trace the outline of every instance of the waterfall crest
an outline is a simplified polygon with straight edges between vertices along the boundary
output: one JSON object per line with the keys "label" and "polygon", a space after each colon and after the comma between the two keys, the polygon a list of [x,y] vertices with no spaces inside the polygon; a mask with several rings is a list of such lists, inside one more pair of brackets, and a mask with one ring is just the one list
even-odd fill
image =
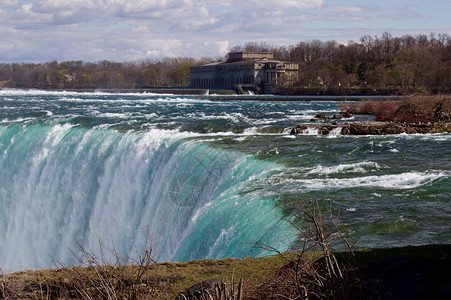
{"label": "waterfall crest", "polygon": [[36,123],[25,125],[16,124],[0,127],[0,183],[0,266],[6,270],[51,267],[53,259],[69,264],[77,263],[73,254],[78,252],[77,241],[86,249],[99,253],[98,235],[109,245],[113,244],[121,255],[132,258],[136,249],[145,246],[145,227],[149,227],[154,252],[160,261],[193,259],[209,257],[242,256],[263,254],[254,249],[254,241],[269,242],[273,234],[275,224],[279,222],[269,196],[252,189],[244,189],[250,180],[263,176],[280,165],[259,161],[254,156],[211,146],[196,134],[154,129],[144,132],[135,131],[121,132],[115,130],[68,125],[48,125]]}

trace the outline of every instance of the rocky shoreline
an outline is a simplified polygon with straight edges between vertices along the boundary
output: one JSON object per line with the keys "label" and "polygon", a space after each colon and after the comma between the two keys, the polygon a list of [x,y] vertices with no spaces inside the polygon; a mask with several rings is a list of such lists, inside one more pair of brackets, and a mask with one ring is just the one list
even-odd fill
{"label": "rocky shoreline", "polygon": [[341,135],[378,135],[401,134],[403,133],[408,134],[426,134],[447,133],[451,133],[451,123],[436,123],[416,124],[406,123],[384,122],[376,122],[372,123],[354,123],[332,124],[301,124],[291,128],[290,134],[294,135],[301,134],[315,128],[319,134],[326,135],[332,132],[337,132],[338,129]]}

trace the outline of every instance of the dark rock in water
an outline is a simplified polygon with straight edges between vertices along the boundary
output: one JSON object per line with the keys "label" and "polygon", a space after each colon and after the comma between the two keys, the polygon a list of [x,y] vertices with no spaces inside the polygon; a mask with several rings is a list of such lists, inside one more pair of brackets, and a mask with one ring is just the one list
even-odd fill
{"label": "dark rock in water", "polygon": [[351,135],[378,135],[395,134],[399,134],[404,132],[403,127],[397,124],[364,124],[354,123],[349,125],[349,131]]}
{"label": "dark rock in water", "polygon": [[337,128],[337,126],[327,125],[329,126],[323,126],[319,128],[319,133],[323,135],[329,134],[333,129]]}
{"label": "dark rock in water", "polygon": [[[335,124],[320,126],[311,125],[311,127],[318,129],[318,133],[325,135],[330,133],[334,129],[341,127],[341,135],[378,135],[399,134],[403,133],[410,134],[431,134],[447,132],[451,132],[451,123],[420,124],[402,123],[345,123],[343,124]],[[289,134],[299,134],[308,129],[308,125],[299,125],[292,128]]]}
{"label": "dark rock in water", "polygon": [[348,135],[352,134],[350,132],[349,126],[344,126],[343,128],[342,126],[341,133],[343,135]]}
{"label": "dark rock in water", "polygon": [[451,132],[451,123],[441,124],[415,124],[393,123],[374,123],[366,124],[356,123],[352,123],[347,126],[343,127],[341,133],[345,135],[376,135],[399,134],[403,133],[410,134],[430,134],[446,132]]}
{"label": "dark rock in water", "polygon": [[[334,124],[321,126],[313,125],[309,127],[317,128],[319,134],[327,135],[334,129],[341,127],[341,135],[378,135],[399,134],[403,133],[410,134],[431,134],[447,132],[451,132],[451,123],[435,123],[422,124],[400,123],[344,123],[340,124]],[[299,125],[292,128],[289,134],[299,134],[308,129],[308,125]]]}
{"label": "dark rock in water", "polygon": [[331,117],[329,115],[323,114],[318,114],[313,118],[317,119],[322,120],[330,119]]}
{"label": "dark rock in water", "polygon": [[348,112],[342,112],[341,114],[343,118],[351,118],[353,116],[352,113]]}
{"label": "dark rock in water", "polygon": [[179,295],[174,299],[179,300],[186,299],[190,300],[199,299],[207,299],[206,297],[207,293],[212,294],[214,294],[215,288],[217,284],[218,286],[220,282],[216,278],[212,278],[196,284],[187,289],[183,292],[179,293]]}
{"label": "dark rock in water", "polygon": [[330,133],[330,129],[327,127],[323,127],[319,128],[319,133],[323,135],[329,134]]}
{"label": "dark rock in water", "polygon": [[301,133],[308,128],[306,125],[299,125],[297,126],[292,128],[290,132],[290,134],[295,135],[295,134],[299,134]]}
{"label": "dark rock in water", "polygon": [[342,119],[342,115],[338,114],[336,114],[331,118],[334,119]]}
{"label": "dark rock in water", "polygon": [[263,128],[258,128],[257,131],[259,133],[269,134],[282,133],[284,132],[285,128],[273,127],[261,127]]}

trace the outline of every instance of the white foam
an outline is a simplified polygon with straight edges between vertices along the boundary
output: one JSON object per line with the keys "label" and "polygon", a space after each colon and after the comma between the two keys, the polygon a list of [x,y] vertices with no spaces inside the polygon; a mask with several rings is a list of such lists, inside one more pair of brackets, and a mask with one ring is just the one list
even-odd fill
{"label": "white foam", "polygon": [[373,162],[368,162],[364,161],[359,163],[347,164],[342,164],[328,167],[320,165],[318,165],[313,169],[306,173],[309,174],[316,174],[327,175],[335,173],[365,173],[369,171],[369,170],[380,169],[380,167],[377,163]]}
{"label": "white foam", "polygon": [[[376,187],[388,189],[410,189],[415,188],[429,184],[439,179],[450,176],[450,172],[407,172],[407,173],[373,176],[367,176],[351,178],[337,178],[315,179],[296,179],[284,178],[284,182],[296,185],[301,189],[309,191],[315,190],[334,189],[359,188],[362,187]],[[279,181],[282,174],[278,174],[270,178]]]}
{"label": "white foam", "polygon": [[112,118],[125,119],[129,119],[131,114],[132,113],[102,113],[97,116],[101,117]]}
{"label": "white foam", "polygon": [[33,89],[0,89],[0,96],[24,96],[28,95],[37,96],[55,95],[60,96],[64,96],[89,95],[97,96],[102,95],[121,95],[128,96],[132,95],[137,96],[141,96],[145,95],[152,96],[174,96],[171,94],[166,94],[139,92],[118,92],[96,91],[65,91],[53,91]]}
{"label": "white foam", "polygon": [[200,208],[196,210],[191,218],[191,222],[194,223],[196,222],[200,215],[201,215],[214,203],[210,202],[207,202]]}
{"label": "white foam", "polygon": [[235,224],[226,229],[221,229],[221,233],[220,234],[212,246],[210,247],[208,256],[211,257],[212,255],[215,251],[224,241],[229,239],[233,236],[236,231],[238,224]]}
{"label": "white foam", "polygon": [[329,134],[325,136],[328,138],[337,138],[340,134],[341,136],[341,130],[342,128],[340,127],[339,127],[332,129],[329,133]]}
{"label": "white foam", "polygon": [[304,135],[318,135],[319,133],[319,132],[318,128],[312,127],[308,127],[307,129],[303,130],[301,134]]}

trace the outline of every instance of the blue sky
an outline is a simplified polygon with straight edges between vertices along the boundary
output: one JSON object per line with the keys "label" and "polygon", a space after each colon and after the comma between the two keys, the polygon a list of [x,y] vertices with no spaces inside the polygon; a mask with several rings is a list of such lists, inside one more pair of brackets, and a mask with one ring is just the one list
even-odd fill
{"label": "blue sky", "polygon": [[319,39],[324,41],[333,39],[344,44],[351,40],[358,41],[362,35],[381,36],[385,31],[395,36],[440,33],[451,35],[451,0],[380,0],[376,1],[358,0],[211,0],[204,1],[190,0],[42,0],[34,1],[0,0],[0,62],[35,62],[75,60],[94,61],[104,60],[125,61],[144,59],[160,59],[167,56],[200,57],[223,57],[231,47],[249,42],[266,42],[275,46],[294,45],[301,41]]}

